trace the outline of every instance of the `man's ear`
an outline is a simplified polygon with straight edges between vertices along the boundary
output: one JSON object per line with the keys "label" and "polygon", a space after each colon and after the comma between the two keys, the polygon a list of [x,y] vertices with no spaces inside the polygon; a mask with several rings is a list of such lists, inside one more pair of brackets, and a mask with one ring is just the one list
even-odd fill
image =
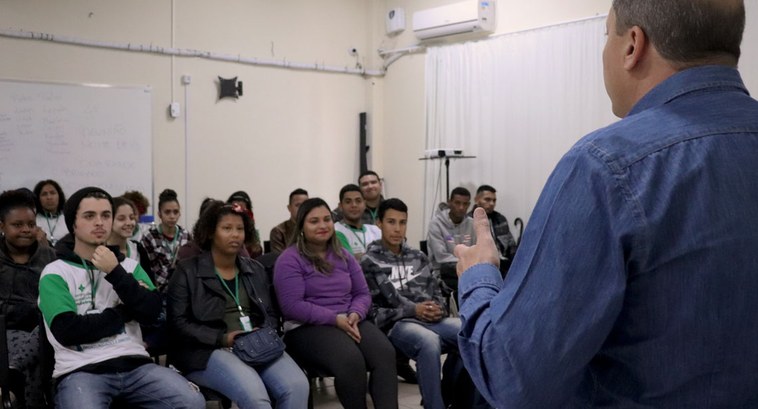
{"label": "man's ear", "polygon": [[634,26],[629,29],[625,35],[625,39],[626,43],[625,47],[624,66],[625,70],[631,70],[639,64],[647,52],[649,47],[649,41],[643,30],[638,26]]}

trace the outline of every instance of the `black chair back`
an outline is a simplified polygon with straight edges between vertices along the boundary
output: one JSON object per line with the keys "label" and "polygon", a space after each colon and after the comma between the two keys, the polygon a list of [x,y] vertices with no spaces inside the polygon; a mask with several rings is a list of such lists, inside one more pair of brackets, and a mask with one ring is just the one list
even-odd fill
{"label": "black chair back", "polygon": [[424,254],[428,256],[428,252],[427,241],[425,240],[421,240],[419,244],[419,248]]}
{"label": "black chair back", "polygon": [[40,314],[39,331],[39,368],[41,376],[43,395],[47,403],[48,408],[54,408],[55,385],[52,378],[55,363],[54,350],[47,337],[46,330],[44,323],[44,319]]}
{"label": "black chair back", "polygon": [[17,407],[26,407],[25,402],[25,377],[20,371],[10,368],[10,361],[7,337],[6,317],[0,314],[0,392],[3,409],[9,409]]}
{"label": "black chair back", "polygon": [[5,315],[0,315],[0,391],[2,395],[2,400],[3,408],[11,408],[12,406],[11,398],[9,372],[10,374],[7,340]]}
{"label": "black chair back", "polygon": [[271,244],[270,240],[267,240],[263,242],[264,253],[271,253]]}

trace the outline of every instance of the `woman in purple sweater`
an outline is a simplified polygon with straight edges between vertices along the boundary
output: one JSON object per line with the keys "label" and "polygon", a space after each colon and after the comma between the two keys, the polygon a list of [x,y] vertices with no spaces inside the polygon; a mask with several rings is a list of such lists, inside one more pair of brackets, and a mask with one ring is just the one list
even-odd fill
{"label": "woman in purple sweater", "polygon": [[397,380],[394,348],[384,334],[365,319],[371,303],[371,297],[361,268],[352,256],[344,250],[336,239],[331,213],[326,202],[318,197],[304,201],[299,209],[292,244],[278,257],[275,267],[274,284],[285,322],[285,342],[292,357],[302,364],[320,369],[334,376],[336,393],[343,407],[353,409],[366,408],[367,371],[370,372],[369,391],[376,409],[394,409],[398,407]]}

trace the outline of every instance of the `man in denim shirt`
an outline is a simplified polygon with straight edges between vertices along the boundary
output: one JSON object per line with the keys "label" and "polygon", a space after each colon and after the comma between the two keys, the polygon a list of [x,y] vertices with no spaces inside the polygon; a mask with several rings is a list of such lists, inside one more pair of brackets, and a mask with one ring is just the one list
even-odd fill
{"label": "man in denim shirt", "polygon": [[496,267],[498,257],[483,209],[476,211],[477,246],[458,246],[462,328],[459,343],[467,367],[479,389],[494,406],[502,408],[758,408],[758,246],[758,102],[750,98],[736,69],[744,23],[744,3],[740,0],[614,0],[607,22],[608,38],[603,57],[605,83],[616,115],[624,119],[583,138],[564,156],[548,180],[533,213],[507,278],[503,282]]}

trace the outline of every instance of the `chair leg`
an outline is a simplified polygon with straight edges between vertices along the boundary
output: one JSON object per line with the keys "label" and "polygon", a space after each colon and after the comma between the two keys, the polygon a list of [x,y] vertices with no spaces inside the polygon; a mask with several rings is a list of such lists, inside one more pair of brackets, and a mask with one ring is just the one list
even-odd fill
{"label": "chair leg", "polygon": [[3,409],[11,409],[13,408],[13,404],[11,396],[11,392],[6,388],[2,388],[0,392],[2,395],[2,405]]}
{"label": "chair leg", "polygon": [[[8,386],[9,392],[12,392],[15,398],[15,403],[8,407],[15,407],[24,408],[26,407],[25,396],[25,377],[23,373],[15,369],[11,369],[9,373]],[[3,405],[6,405],[4,395],[3,400]],[[8,398],[10,399],[10,395]]]}

